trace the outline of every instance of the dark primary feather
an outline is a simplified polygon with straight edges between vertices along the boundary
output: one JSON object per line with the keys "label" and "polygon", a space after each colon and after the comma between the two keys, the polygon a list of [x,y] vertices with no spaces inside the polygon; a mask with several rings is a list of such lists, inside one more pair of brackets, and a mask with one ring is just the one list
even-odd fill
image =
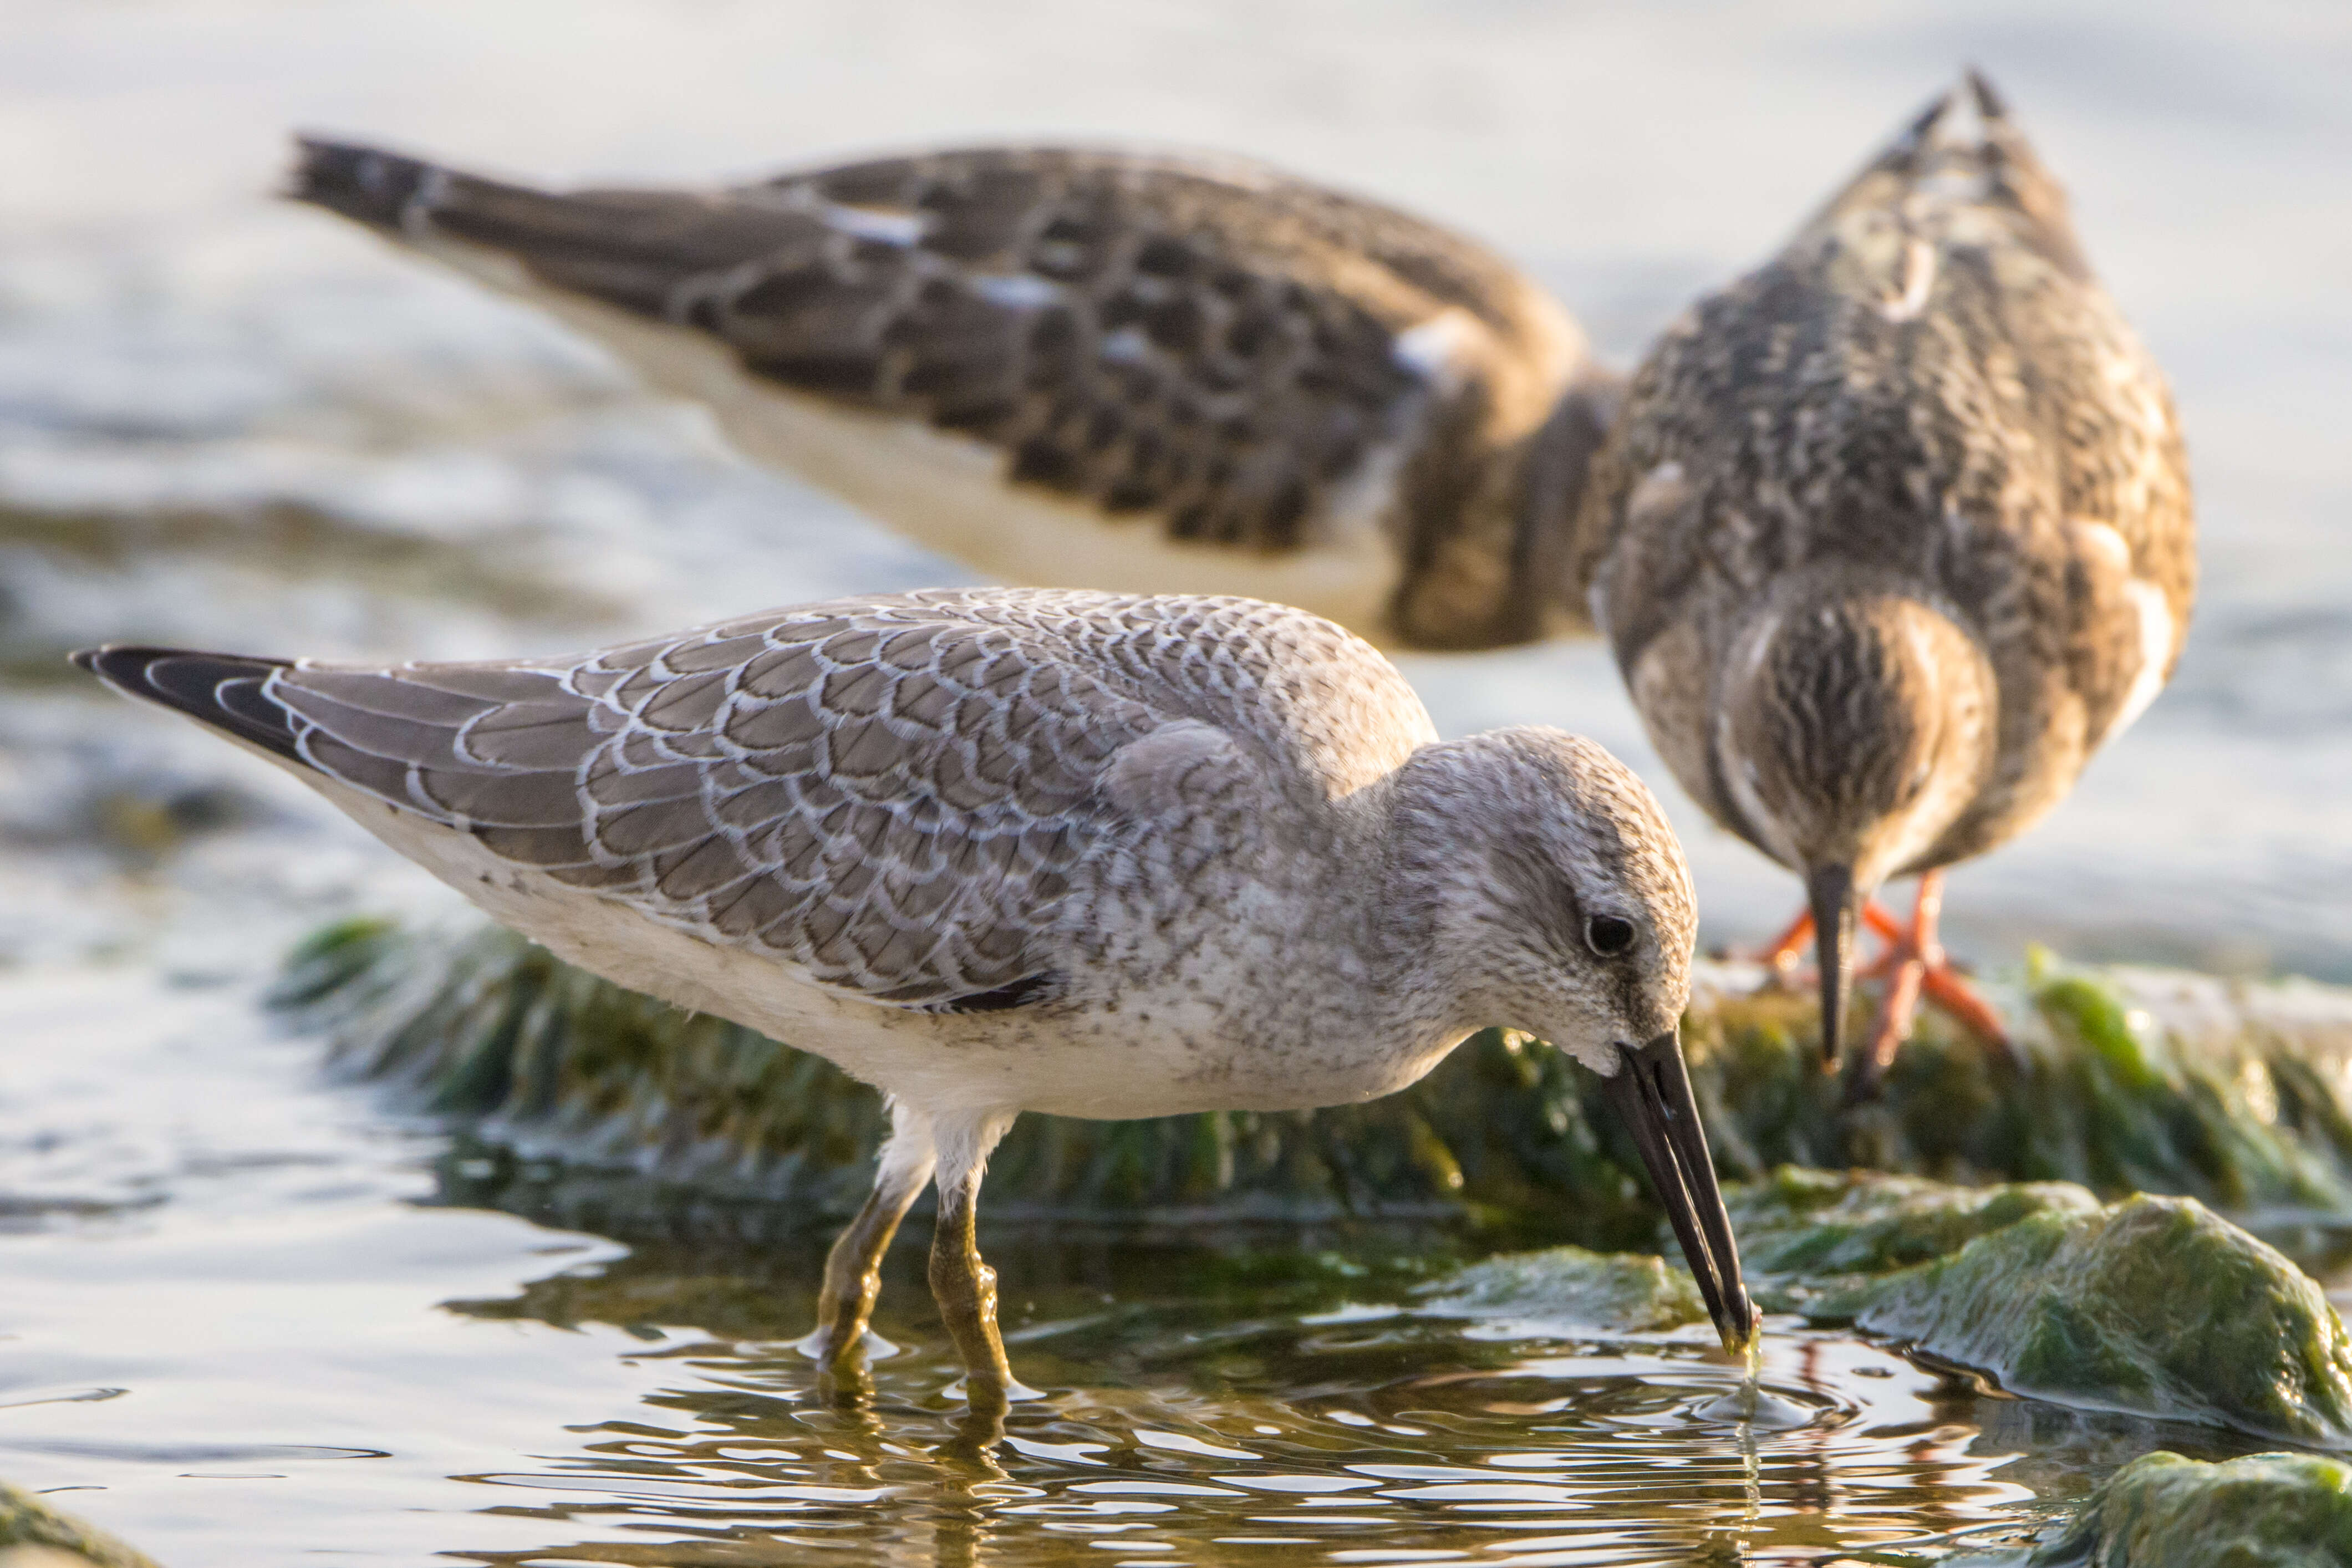
{"label": "dark primary feather", "polygon": [[289,714],[262,695],[261,688],[271,674],[292,664],[290,660],[142,646],[111,646],[72,653],[72,663],[126,693],[174,709],[289,759],[298,760],[298,730]]}

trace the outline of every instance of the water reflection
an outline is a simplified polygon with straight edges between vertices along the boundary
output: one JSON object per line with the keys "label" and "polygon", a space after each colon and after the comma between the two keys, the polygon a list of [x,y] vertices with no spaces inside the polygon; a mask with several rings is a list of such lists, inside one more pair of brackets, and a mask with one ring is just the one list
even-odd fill
{"label": "water reflection", "polygon": [[[958,1372],[929,1309],[913,1234],[887,1266],[880,1331],[905,1350],[834,1388],[791,1345],[807,1328],[823,1249],[821,1216],[692,1198],[620,1177],[559,1180],[387,1114],[380,1098],[317,1083],[310,1047],[268,1035],[244,993],[184,990],[95,973],[0,986],[0,1202],[16,1217],[0,1249],[0,1476],[47,1492],[177,1568],[226,1568],[318,1555],[406,1564],[444,1556],[492,1564],[999,1563],[1825,1562],[1863,1551],[1894,1563],[1946,1531],[2028,1525],[2125,1460],[2160,1445],[2206,1458],[2231,1451],[2211,1434],[2016,1402],[1850,1338],[1774,1326],[1760,1420],[1727,1419],[1741,1376],[1701,1331],[1597,1342],[1514,1322],[1416,1316],[1411,1288],[1471,1238],[1425,1230],[1222,1235],[1174,1244],[1010,1227],[987,1237],[1021,1373],[1053,1394],[977,1425],[947,1393]],[[551,1226],[590,1219],[615,1242]]]}
{"label": "water reflection", "polygon": [[885,1335],[911,1348],[875,1364],[863,1386],[829,1391],[786,1341],[814,1275],[717,1287],[709,1276],[676,1275],[678,1303],[709,1303],[735,1331],[718,1337],[690,1321],[647,1325],[672,1262],[647,1254],[458,1310],[568,1322],[616,1307],[654,1342],[633,1361],[658,1369],[663,1387],[629,1417],[579,1429],[579,1442],[530,1469],[468,1479],[528,1495],[487,1506],[575,1528],[534,1552],[457,1553],[498,1564],[782,1563],[820,1547],[837,1562],[1268,1562],[1553,1563],[1823,1561],[1999,1523],[2026,1528],[2101,1468],[2164,1438],[2210,1453],[2210,1438],[2126,1421],[2105,1425],[1997,1397],[1850,1338],[1775,1328],[1762,1378],[1765,1420],[1727,1419],[1741,1375],[1696,1331],[1601,1342],[1495,1340],[1449,1321],[1330,1309],[1331,1286],[1276,1288],[1238,1317],[1214,1258],[1138,1259],[1145,1289],[1115,1311],[1089,1287],[1060,1282],[1050,1246],[992,1247],[1028,1321],[1014,1330],[1024,1376],[1055,1391],[995,1420],[972,1417],[943,1395],[954,1374],[911,1277],[891,1280]]}

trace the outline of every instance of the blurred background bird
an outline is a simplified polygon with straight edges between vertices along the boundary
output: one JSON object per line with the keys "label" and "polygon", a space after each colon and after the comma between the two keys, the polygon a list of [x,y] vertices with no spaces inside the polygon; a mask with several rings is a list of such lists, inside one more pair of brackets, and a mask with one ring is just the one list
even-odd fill
{"label": "blurred background bird", "polygon": [[[1937,100],[1763,268],[1702,301],[1663,333],[1635,379],[1587,500],[1584,539],[1597,552],[1593,605],[1652,737],[1679,781],[1717,822],[1806,879],[1809,910],[1776,946],[1776,958],[1816,938],[1825,1059],[1836,1061],[1858,915],[1885,937],[1885,995],[1853,1084],[1865,1092],[1887,1065],[1923,993],[2004,1047],[1999,1018],[1950,968],[1937,938],[1943,869],[2019,835],[2064,797],[2093,752],[2138,717],[2168,679],[2187,633],[2196,574],[2190,487],[2181,439],[2163,376],[2089,271],[2063,196],[1989,84],[1977,75]],[[1917,873],[1920,891],[1907,926],[1867,902],[1887,878]]]}
{"label": "blurred background bird", "polygon": [[[842,165],[722,190],[598,189],[555,195],[348,142],[305,140],[292,192],[546,307],[673,393],[706,402],[745,453],[822,483],[919,541],[1017,584],[1256,595],[1317,610],[1391,647],[1482,649],[1604,627],[1653,739],[1684,786],[1718,823],[1807,878],[1810,909],[1769,953],[1781,966],[1818,928],[1825,1057],[1836,1060],[1857,921],[1879,929],[1887,988],[1861,1081],[1880,1072],[1924,994],[2001,1046],[2000,1019],[1950,968],[1937,937],[1940,868],[2019,833],[2063,797],[2094,748],[2136,717],[2168,677],[2187,626],[2194,575],[2186,467],[2164,383],[2084,265],[2059,190],[1980,77],[1937,100],[1762,270],[1703,301],[1663,334],[1629,392],[1548,291],[1477,242],[1387,207],[1240,162],[1048,147],[956,149]],[[1869,901],[1885,878],[1926,873],[1908,926]]]}

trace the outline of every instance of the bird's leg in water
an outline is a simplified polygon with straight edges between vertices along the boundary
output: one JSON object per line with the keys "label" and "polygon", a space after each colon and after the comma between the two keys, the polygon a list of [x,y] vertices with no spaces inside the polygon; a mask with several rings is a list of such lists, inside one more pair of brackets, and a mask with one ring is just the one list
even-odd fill
{"label": "bird's leg in water", "polygon": [[996,1275],[979,1255],[975,1233],[976,1202],[987,1155],[1013,1122],[1010,1115],[990,1113],[941,1120],[939,1131],[938,1213],[929,1278],[945,1325],[964,1363],[966,1398],[975,1411],[1037,1395],[1013,1378],[998,1329]]}
{"label": "bird's leg in water", "polygon": [[2018,1067],[2020,1058],[1997,1012],[1949,963],[1937,934],[1942,900],[1943,872],[1935,869],[1920,877],[1912,921],[1907,928],[1874,901],[1864,910],[1865,923],[1888,944],[1863,974],[1886,979],[1886,991],[1865,1053],[1858,1068],[1856,1088],[1864,1093],[1874,1089],[1908,1034],[1923,996]]}
{"label": "bird's leg in water", "polygon": [[[881,1260],[907,1210],[930,1179],[935,1161],[929,1120],[903,1103],[892,1102],[893,1130],[879,1153],[876,1180],[867,1200],[828,1253],[819,1302],[817,1329],[799,1342],[803,1352],[832,1367],[846,1366],[857,1356],[868,1338],[868,1324],[879,1289]],[[887,1354],[890,1347],[877,1342],[875,1348]]]}

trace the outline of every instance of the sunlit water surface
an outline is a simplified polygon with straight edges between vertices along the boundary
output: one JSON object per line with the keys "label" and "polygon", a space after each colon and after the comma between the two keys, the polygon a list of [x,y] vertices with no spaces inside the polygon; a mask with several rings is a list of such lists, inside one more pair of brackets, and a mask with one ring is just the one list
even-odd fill
{"label": "sunlit water surface", "polygon": [[505,1192],[525,1212],[561,1206],[551,1184],[504,1154],[390,1114],[373,1092],[318,1082],[309,1047],[271,1035],[241,988],[185,989],[100,971],[0,985],[0,1472],[182,1568],[319,1561],[558,1563],[1465,1562],[1519,1564],[1829,1560],[1862,1549],[1931,1557],[1948,1533],[2027,1529],[2122,1459],[2158,1445],[2210,1456],[2231,1450],[2217,1435],[1997,1398],[1860,1341],[1774,1326],[1757,1419],[1738,1418],[1740,1373],[1696,1331],[1597,1342],[1537,1321],[1459,1321],[1414,1316],[1396,1237],[1334,1232],[1297,1251],[1228,1244],[1181,1253],[1012,1232],[988,1238],[1004,1277],[1009,1344],[1023,1375],[1050,1396],[1015,1408],[1001,1433],[969,1423],[921,1284],[919,1240],[894,1253],[878,1329],[898,1346],[863,1389],[825,1389],[790,1342],[808,1328],[820,1237],[796,1233],[789,1215],[678,1204],[669,1237],[635,1247],[458,1202]]}

